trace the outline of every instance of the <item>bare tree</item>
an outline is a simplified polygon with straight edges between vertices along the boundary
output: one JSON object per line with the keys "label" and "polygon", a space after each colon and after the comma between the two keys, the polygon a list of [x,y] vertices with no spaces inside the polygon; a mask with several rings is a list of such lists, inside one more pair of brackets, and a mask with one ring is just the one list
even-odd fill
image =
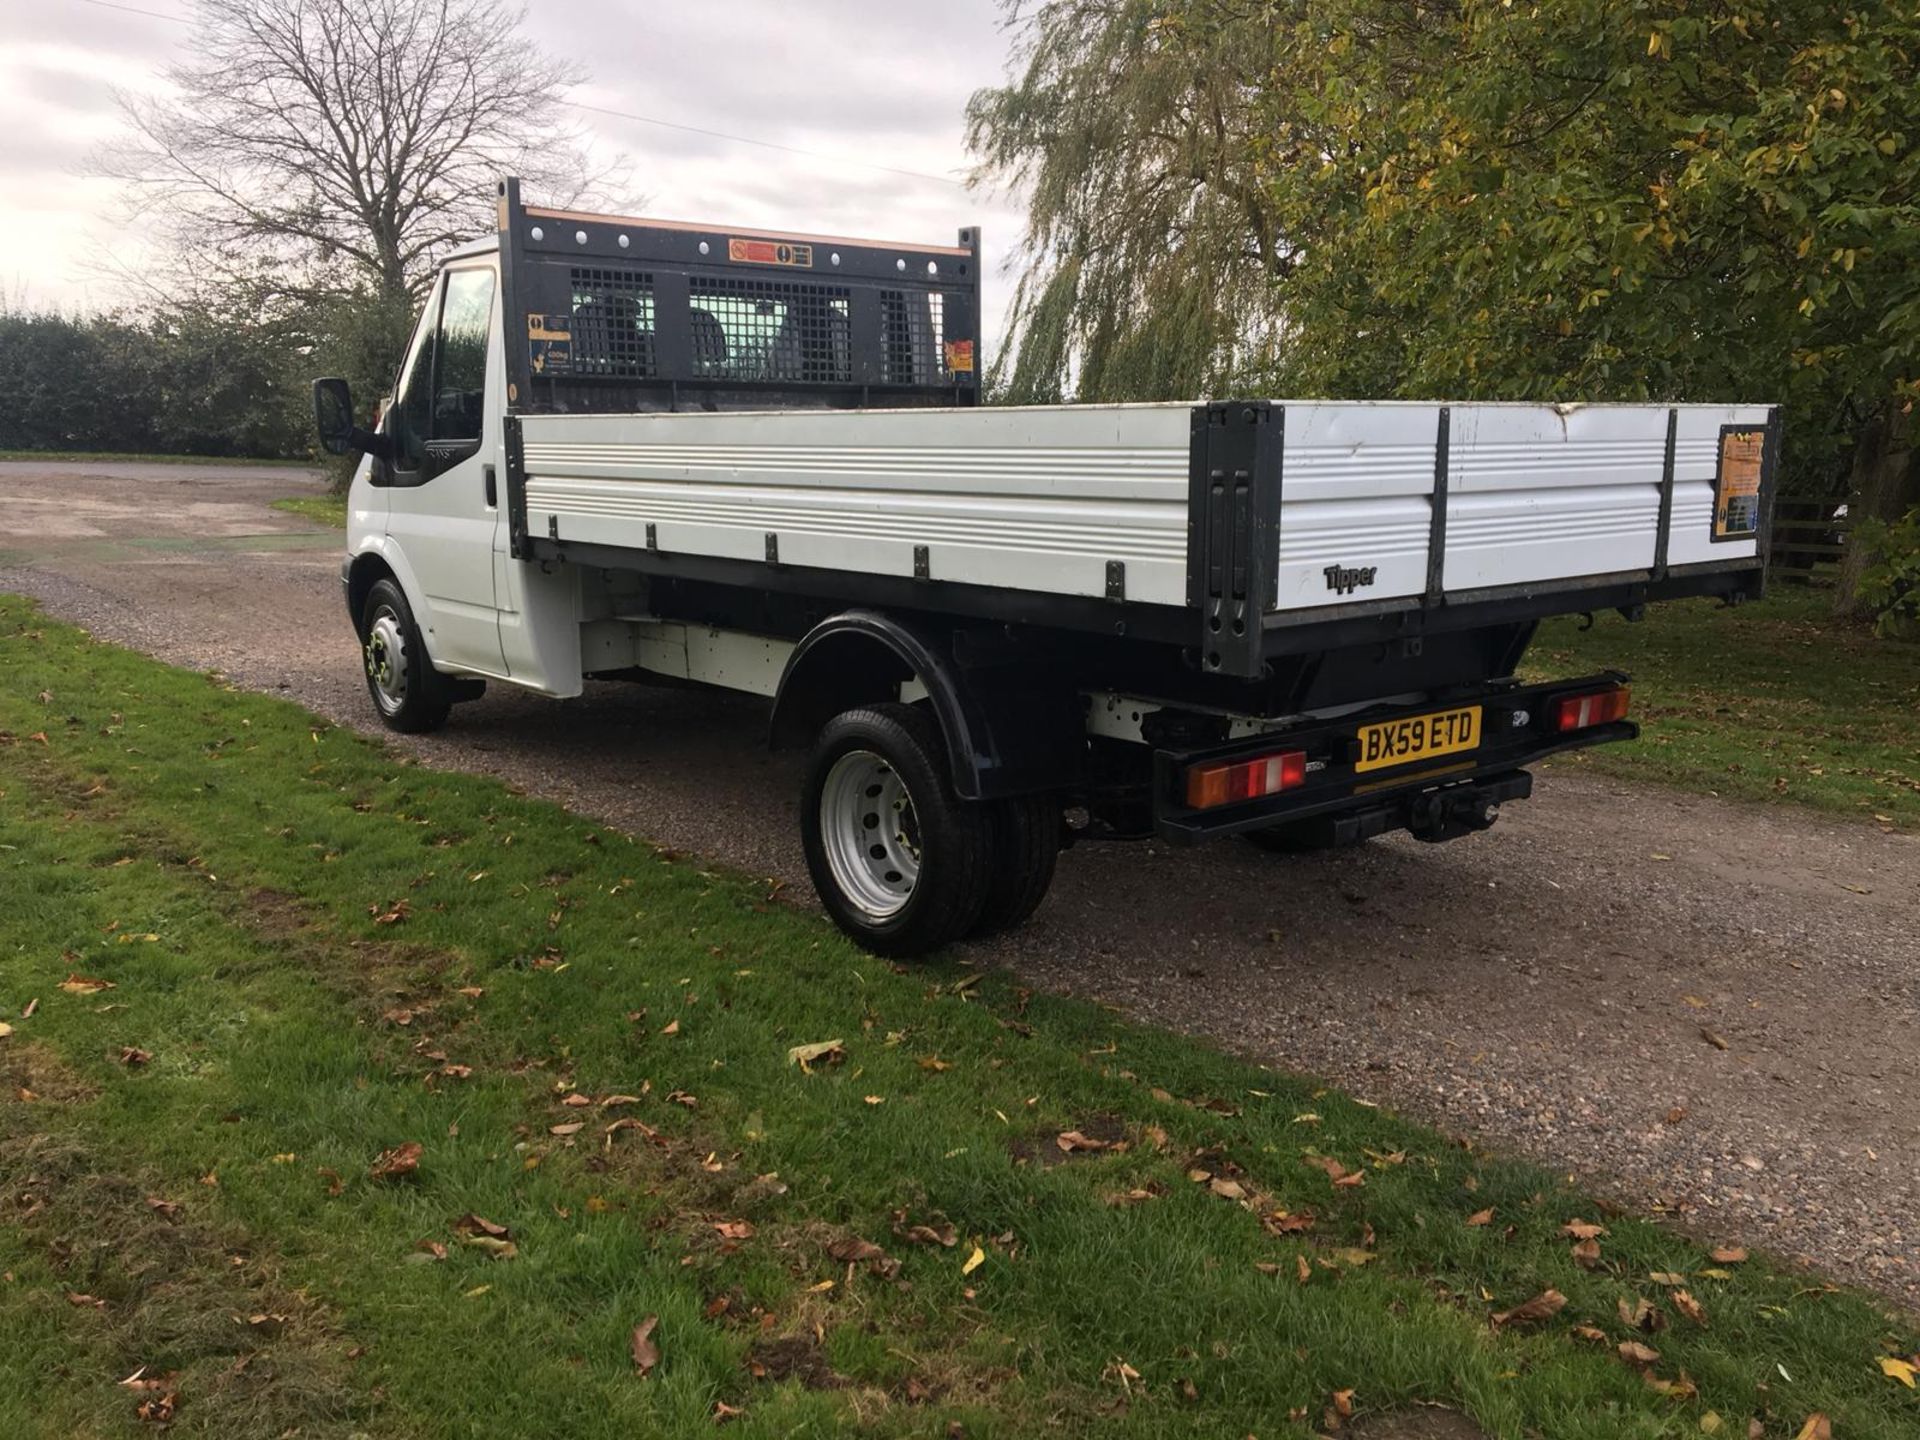
{"label": "bare tree", "polygon": [[498,0],[201,0],[190,58],[164,72],[172,92],[158,98],[121,97],[134,138],[95,157],[97,171],[126,180],[139,210],[157,215],[196,278],[243,284],[259,298],[307,300],[366,288],[395,303],[416,297],[440,253],[489,223],[497,177],[513,172],[565,203],[605,176],[590,173],[580,130],[563,120],[563,94],[583,77],[575,67],[544,54],[519,32],[524,10]]}

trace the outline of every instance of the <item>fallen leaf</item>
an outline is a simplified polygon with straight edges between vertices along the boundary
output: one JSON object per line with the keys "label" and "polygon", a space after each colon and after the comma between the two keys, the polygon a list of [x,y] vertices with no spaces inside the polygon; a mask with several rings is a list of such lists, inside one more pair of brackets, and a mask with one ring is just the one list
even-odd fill
{"label": "fallen leaf", "polygon": [[119,1058],[122,1063],[129,1067],[138,1067],[143,1066],[150,1062],[152,1058],[151,1052],[137,1047],[129,1046],[123,1048]]}
{"label": "fallen leaf", "polygon": [[663,1027],[659,1033],[666,1036],[673,1036],[678,1034],[680,1030],[680,1024],[677,1018]]}
{"label": "fallen leaf", "polygon": [[1817,1412],[1808,1416],[1800,1430],[1794,1440],[1831,1440],[1832,1435],[1831,1424],[1826,1414]]}
{"label": "fallen leaf", "polygon": [[836,1039],[817,1043],[798,1045],[790,1048],[788,1052],[789,1061],[798,1065],[805,1072],[810,1072],[811,1066],[817,1063],[838,1063],[846,1059],[843,1041]]}
{"label": "fallen leaf", "polygon": [[157,1196],[147,1196],[145,1202],[151,1211],[170,1221],[176,1217],[180,1209],[178,1204]]}
{"label": "fallen leaf", "polygon": [[637,1372],[641,1377],[646,1377],[660,1361],[660,1352],[652,1337],[658,1325],[658,1315],[650,1315],[633,1329],[631,1340],[631,1356]]}
{"label": "fallen leaf", "polygon": [[1335,1259],[1345,1265],[1356,1268],[1363,1266],[1376,1258],[1373,1252],[1357,1247],[1339,1247],[1332,1252]]}
{"label": "fallen leaf", "polygon": [[1686,1117],[1688,1112],[1684,1106],[1673,1106],[1666,1112],[1663,1122],[1670,1126],[1680,1124]]}
{"label": "fallen leaf", "polygon": [[13,1026],[5,1022],[0,1022],[0,1038],[6,1038],[14,1033]]}
{"label": "fallen leaf", "polygon": [[983,1263],[986,1257],[983,1249],[976,1245],[962,1267],[962,1275],[969,1275]]}
{"label": "fallen leaf", "polygon": [[744,1220],[713,1222],[712,1228],[724,1239],[737,1241],[751,1238],[755,1233],[755,1228],[752,1223]]}
{"label": "fallen leaf", "polygon": [[1110,1142],[1091,1138],[1076,1130],[1071,1130],[1057,1135],[1056,1144],[1061,1151],[1067,1153],[1093,1153],[1106,1150],[1110,1147]]}
{"label": "fallen leaf", "polygon": [[1602,1330],[1597,1327],[1583,1324],[1573,1327],[1572,1333],[1579,1338],[1592,1342],[1601,1343],[1607,1343],[1610,1337]]}
{"label": "fallen leaf", "polygon": [[1208,1181],[1209,1190],[1219,1197],[1235,1201],[1245,1200],[1247,1192],[1238,1182],[1229,1178],[1215,1176]]}
{"label": "fallen leaf", "polygon": [[1668,1298],[1684,1316],[1703,1328],[1707,1328],[1708,1322],[1704,1308],[1690,1292],[1682,1287],[1672,1291]]}
{"label": "fallen leaf", "polygon": [[1716,1248],[1710,1252],[1712,1260],[1720,1264],[1735,1264],[1744,1262],[1750,1257],[1747,1248],[1729,1246]]}
{"label": "fallen leaf", "polygon": [[459,1233],[484,1235],[495,1238],[509,1238],[511,1234],[509,1227],[500,1225],[474,1213],[468,1213],[453,1223],[453,1229]]}
{"label": "fallen leaf", "polygon": [[614,1094],[604,1097],[599,1103],[602,1108],[615,1108],[639,1103],[640,1096],[625,1094]]}
{"label": "fallen leaf", "polygon": [[1635,1330],[1647,1333],[1654,1333],[1664,1328],[1665,1322],[1663,1315],[1643,1297],[1637,1297],[1631,1307],[1624,1298],[1617,1301],[1617,1312],[1622,1323]]}
{"label": "fallen leaf", "polygon": [[336,1197],[344,1192],[344,1183],[337,1171],[331,1168],[321,1167],[315,1173],[329,1181],[327,1193],[331,1197]]}
{"label": "fallen leaf", "polygon": [[1682,1273],[1663,1271],[1649,1272],[1649,1279],[1654,1283],[1669,1286],[1677,1286],[1686,1284],[1686,1276]]}
{"label": "fallen leaf", "polygon": [[1476,1212],[1467,1218],[1464,1223],[1469,1227],[1483,1227],[1489,1225],[1494,1217],[1494,1211],[1491,1207]]}
{"label": "fallen leaf", "polygon": [[1724,1051],[1729,1048],[1728,1043],[1725,1039],[1712,1030],[1702,1026],[1699,1031],[1701,1039],[1718,1050]]}
{"label": "fallen leaf", "polygon": [[400,923],[406,919],[410,913],[410,902],[403,898],[384,910],[377,902],[368,906],[368,912],[376,925],[391,926]]}
{"label": "fallen leaf", "polygon": [[1335,1412],[1342,1418],[1350,1418],[1353,1412],[1353,1397],[1356,1392],[1353,1388],[1333,1392],[1332,1401]]}
{"label": "fallen leaf", "polygon": [[724,1423],[730,1419],[738,1417],[745,1413],[745,1408],[732,1406],[721,1400],[716,1400],[713,1418],[716,1424]]}
{"label": "fallen leaf", "polygon": [[1598,1240],[1589,1238],[1578,1242],[1571,1249],[1572,1259],[1582,1268],[1590,1271],[1599,1268],[1601,1261],[1600,1246]]}
{"label": "fallen leaf", "polygon": [[1345,1188],[1364,1184],[1365,1177],[1364,1172],[1350,1172],[1336,1159],[1330,1156],[1308,1156],[1305,1162],[1326,1173],[1334,1186]]}
{"label": "fallen leaf", "polygon": [[863,1097],[866,1104],[870,1106],[878,1106],[885,1103],[884,1097],[877,1095],[867,1095]]}
{"label": "fallen leaf", "polygon": [[1699,1427],[1704,1434],[1720,1434],[1724,1428],[1722,1419],[1717,1412],[1709,1411],[1700,1416]]}
{"label": "fallen leaf", "polygon": [[886,1258],[886,1251],[880,1246],[862,1238],[855,1237],[837,1243],[828,1250],[833,1259],[844,1263],[862,1263]]}
{"label": "fallen leaf", "polygon": [[1549,1288],[1531,1299],[1509,1310],[1495,1314],[1492,1318],[1492,1324],[1497,1327],[1513,1324],[1531,1323],[1550,1318],[1567,1305],[1567,1297],[1559,1291]]}
{"label": "fallen leaf", "polygon": [[1305,1255],[1300,1253],[1296,1257],[1296,1275],[1299,1284],[1304,1285],[1310,1281],[1312,1274],[1312,1269]]}
{"label": "fallen leaf", "polygon": [[584,1122],[571,1122],[549,1126],[549,1133],[555,1136],[564,1137],[575,1135],[584,1128]]}
{"label": "fallen leaf", "polygon": [[1595,1239],[1608,1233],[1605,1226],[1576,1218],[1566,1223],[1562,1228],[1562,1233],[1577,1240]]}
{"label": "fallen leaf", "polygon": [[508,1260],[517,1257],[517,1247],[513,1241],[485,1233],[470,1233],[462,1235],[462,1244],[480,1250],[496,1260]]}
{"label": "fallen leaf", "polygon": [[409,1141],[401,1145],[381,1152],[369,1170],[370,1177],[376,1179],[394,1179],[413,1174],[417,1169],[424,1147],[420,1142]]}
{"label": "fallen leaf", "polygon": [[1878,1358],[1878,1363],[1885,1376],[1898,1381],[1910,1389],[1916,1388],[1916,1364],[1899,1358],[1883,1356]]}
{"label": "fallen leaf", "polygon": [[573,1091],[566,1095],[560,1102],[564,1106],[570,1108],[583,1108],[591,1106],[594,1102],[592,1098],[578,1091]]}
{"label": "fallen leaf", "polygon": [[1621,1358],[1631,1364],[1642,1366],[1647,1366],[1657,1363],[1660,1357],[1658,1352],[1639,1342],[1630,1340],[1621,1342],[1616,1349]]}
{"label": "fallen leaf", "polygon": [[77,1308],[93,1308],[104,1311],[106,1307],[106,1301],[95,1297],[89,1294],[70,1292],[66,1296],[68,1303]]}
{"label": "fallen leaf", "polygon": [[40,1002],[38,997],[33,997],[22,1010],[21,1016],[23,1020],[32,1018],[37,1011]]}
{"label": "fallen leaf", "polygon": [[937,1073],[953,1069],[952,1064],[935,1055],[920,1058],[917,1063],[922,1070]]}
{"label": "fallen leaf", "polygon": [[957,1234],[951,1223],[936,1227],[923,1224],[913,1224],[903,1228],[896,1226],[895,1233],[911,1243],[934,1245],[950,1248],[957,1244]]}

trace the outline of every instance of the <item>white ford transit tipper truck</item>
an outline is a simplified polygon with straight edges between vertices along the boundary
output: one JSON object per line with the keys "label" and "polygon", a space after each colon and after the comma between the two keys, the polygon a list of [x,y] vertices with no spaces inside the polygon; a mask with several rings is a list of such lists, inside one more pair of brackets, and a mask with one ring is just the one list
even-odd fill
{"label": "white ford transit tipper truck", "polygon": [[769,697],[773,744],[810,748],[800,812],[809,870],[831,918],[871,950],[903,957],[1020,923],[1044,898],[1063,842],[1156,835],[1178,843],[1236,834],[1275,851],[1347,844],[1398,828],[1436,842],[1483,829],[1531,787],[1527,766],[1556,751],[1635,737],[1621,673],[1523,685],[1514,676],[1540,618],[1701,595],[1736,603],[1761,593],[1779,427],[1765,406],[1356,403],[1255,398],[1172,404],[1000,407],[979,404],[980,245],[926,246],[628,219],[525,206],[511,179],[500,186],[498,230],[445,260],[376,428],[358,428],[344,381],[315,382],[316,419],[328,450],[360,450],[342,576],[374,703],[395,730],[428,731],[492,679],[565,698],[591,677],[705,682]]}

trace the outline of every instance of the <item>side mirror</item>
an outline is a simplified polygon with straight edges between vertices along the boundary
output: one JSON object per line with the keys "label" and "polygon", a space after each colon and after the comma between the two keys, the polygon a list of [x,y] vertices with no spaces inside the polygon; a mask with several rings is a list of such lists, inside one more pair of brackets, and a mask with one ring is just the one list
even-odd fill
{"label": "side mirror", "polygon": [[356,438],[350,387],[344,378],[331,377],[316,379],[313,383],[313,397],[316,427],[320,444],[324,450],[333,455],[343,455],[355,447]]}

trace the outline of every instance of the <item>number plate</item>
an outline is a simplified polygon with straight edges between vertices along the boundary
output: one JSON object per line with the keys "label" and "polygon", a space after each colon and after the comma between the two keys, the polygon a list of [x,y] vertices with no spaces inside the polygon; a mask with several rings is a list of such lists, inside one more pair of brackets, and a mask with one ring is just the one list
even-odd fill
{"label": "number plate", "polygon": [[1361,727],[1357,734],[1361,754],[1354,767],[1360,773],[1478,748],[1481,738],[1481,707],[1474,706],[1400,719]]}

